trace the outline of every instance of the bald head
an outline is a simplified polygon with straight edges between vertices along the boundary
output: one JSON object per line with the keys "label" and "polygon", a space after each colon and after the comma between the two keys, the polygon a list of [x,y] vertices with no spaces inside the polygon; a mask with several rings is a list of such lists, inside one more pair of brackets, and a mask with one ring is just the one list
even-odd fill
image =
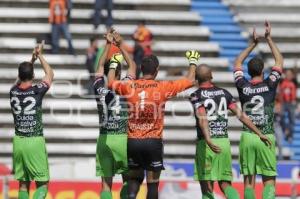
{"label": "bald head", "polygon": [[202,64],[203,65],[199,65],[196,70],[196,78],[199,84],[204,82],[211,81],[212,79],[212,72],[210,68],[206,65]]}

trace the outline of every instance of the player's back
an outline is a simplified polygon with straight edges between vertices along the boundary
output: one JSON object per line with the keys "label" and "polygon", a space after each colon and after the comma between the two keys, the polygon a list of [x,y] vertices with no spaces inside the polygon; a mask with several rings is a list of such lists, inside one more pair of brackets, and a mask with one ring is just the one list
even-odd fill
{"label": "player's back", "polygon": [[129,130],[128,137],[131,138],[143,139],[146,138],[162,138],[162,134],[164,121],[164,114],[165,104],[168,99],[174,96],[178,93],[192,86],[193,82],[189,79],[183,78],[183,79],[172,81],[161,81],[141,79],[137,80],[132,80],[125,82],[119,83],[116,90],[124,96],[126,97],[129,108],[129,117],[128,124]]}
{"label": "player's back", "polygon": [[[191,94],[190,100],[194,107],[196,112],[199,108],[204,108],[206,112],[209,125],[208,124],[212,138],[228,138],[227,127],[228,129],[228,110],[231,106],[235,104],[235,101],[230,93],[226,90],[222,88],[217,87],[212,84],[210,84],[201,87]],[[197,132],[198,139],[204,139],[203,134],[201,129],[199,125],[199,119],[197,115],[195,115],[196,120]]]}
{"label": "player's back", "polygon": [[10,93],[10,103],[15,125],[15,134],[19,136],[43,136],[42,109],[42,101],[45,94],[48,91],[49,87],[44,81],[34,86],[30,86],[26,88],[21,88],[20,85],[15,85],[11,88]]}
{"label": "player's back", "polygon": [[131,86],[133,91],[131,95],[127,98],[128,100],[130,113],[129,120],[129,138],[161,138],[161,134],[163,126],[164,113],[164,109],[165,103],[167,99],[166,93],[166,89],[164,89],[164,82],[161,82],[153,80],[147,80],[141,79],[133,82]]}
{"label": "player's back", "polygon": [[[269,134],[274,132],[273,124],[274,118],[274,106],[276,94],[277,87],[280,80],[281,73],[277,68],[273,68],[272,72],[267,78],[262,81],[252,81],[254,80],[249,81],[241,75],[235,75],[235,81],[243,111],[247,114],[254,124],[265,134]],[[246,127],[243,128],[247,129]]]}
{"label": "player's back", "polygon": [[127,122],[128,116],[127,112],[128,106],[125,98],[116,94],[115,92],[105,87],[105,81],[103,77],[100,77],[95,80],[94,84],[94,88],[98,111],[99,116],[99,120],[100,130],[101,135],[109,134],[112,135],[127,134]]}

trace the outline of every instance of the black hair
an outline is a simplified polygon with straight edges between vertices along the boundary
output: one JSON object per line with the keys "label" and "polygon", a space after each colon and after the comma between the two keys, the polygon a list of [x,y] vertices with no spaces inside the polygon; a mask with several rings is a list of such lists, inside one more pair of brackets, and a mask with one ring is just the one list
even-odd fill
{"label": "black hair", "polygon": [[157,73],[157,67],[158,69],[159,63],[158,58],[154,55],[151,55],[144,57],[141,64],[141,70],[144,76],[145,75],[155,75],[156,71]]}
{"label": "black hair", "polygon": [[248,72],[249,74],[252,78],[256,76],[260,76],[262,74],[264,67],[264,63],[262,59],[257,57],[252,58],[247,64],[248,68]]}
{"label": "black hair", "polygon": [[94,36],[89,39],[91,45],[94,41],[98,40],[98,36]]}
{"label": "black hair", "polygon": [[141,25],[146,25],[146,20],[140,20],[139,23]]}
{"label": "black hair", "polygon": [[[110,64],[109,61],[105,63],[104,66],[104,73],[107,77],[110,69],[109,68]],[[115,77],[119,77],[121,74],[121,64],[118,64],[117,69],[116,67]]]}
{"label": "black hair", "polygon": [[23,62],[19,65],[18,70],[18,76],[20,80],[24,82],[25,81],[29,81],[33,79],[34,77],[34,71],[33,64],[30,62],[25,62],[27,61]]}

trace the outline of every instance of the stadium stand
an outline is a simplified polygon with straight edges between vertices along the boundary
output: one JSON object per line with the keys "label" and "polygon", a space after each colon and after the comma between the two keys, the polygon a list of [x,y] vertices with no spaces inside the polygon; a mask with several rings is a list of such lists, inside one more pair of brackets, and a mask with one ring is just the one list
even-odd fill
{"label": "stadium stand", "polygon": [[[115,18],[115,28],[122,33],[131,45],[130,36],[134,30],[138,21],[144,18],[154,35],[155,41],[153,48],[161,63],[162,69],[159,75],[159,79],[175,79],[174,70],[181,74],[187,67],[187,63],[183,57],[186,50],[194,48],[200,51],[202,56],[201,61],[208,64],[215,69],[214,78],[218,85],[228,88],[237,97],[237,93],[233,84],[232,75],[228,68],[234,54],[225,54],[233,49],[225,48],[225,42],[229,42],[236,38],[235,42],[244,47],[245,39],[240,36],[240,30],[235,23],[232,32],[229,27],[225,30],[229,33],[221,37],[221,32],[216,31],[223,26],[218,23],[218,28],[212,28],[202,15],[207,17],[203,11],[205,7],[198,3],[199,13],[191,11],[191,0],[166,0],[162,1],[156,0],[149,1],[143,0],[115,0],[115,10],[113,14]],[[46,58],[54,68],[56,81],[46,97],[44,104],[45,111],[44,118],[48,152],[50,157],[50,164],[59,159],[64,162],[75,157],[85,159],[87,162],[94,158],[96,140],[98,133],[97,124],[98,118],[96,110],[96,103],[85,95],[84,85],[88,79],[84,64],[85,63],[84,50],[88,45],[88,38],[94,34],[92,25],[88,23],[92,11],[93,0],[74,0],[74,9],[72,13],[73,18],[70,27],[77,54],[76,58],[65,54],[67,45],[65,41],[61,41],[63,51],[61,55],[48,55],[49,47],[45,48]],[[0,41],[0,107],[1,111],[0,124],[1,131],[0,140],[1,146],[0,155],[6,163],[10,163],[12,148],[11,139],[14,133],[8,98],[9,89],[14,82],[17,74],[17,65],[22,61],[30,59],[31,50],[35,44],[35,38],[50,31],[50,27],[47,23],[47,0],[1,0],[0,5],[0,33],[2,37]],[[191,91],[186,91],[167,104],[165,124],[165,154],[167,158],[178,158],[191,159],[195,152],[196,133],[194,127],[194,119],[192,115],[192,108],[186,98]],[[236,119],[230,118],[230,138],[232,142],[233,159],[237,159],[241,124]],[[232,23],[232,17],[224,7],[224,15],[229,16],[223,22]],[[41,78],[42,72],[38,65],[36,71],[37,78]],[[289,159],[290,151],[285,147],[284,156]],[[97,34],[103,34],[103,30],[98,30]]]}
{"label": "stadium stand", "polygon": [[198,12],[202,17],[202,24],[208,26],[213,33],[210,37],[210,41],[218,42],[221,48],[220,52],[220,56],[228,58],[232,63],[235,58],[241,50],[247,46],[247,39],[241,33],[242,30],[238,23],[234,19],[233,15],[227,6],[222,3],[222,1],[216,0],[209,1],[203,0],[192,0],[192,10]]}

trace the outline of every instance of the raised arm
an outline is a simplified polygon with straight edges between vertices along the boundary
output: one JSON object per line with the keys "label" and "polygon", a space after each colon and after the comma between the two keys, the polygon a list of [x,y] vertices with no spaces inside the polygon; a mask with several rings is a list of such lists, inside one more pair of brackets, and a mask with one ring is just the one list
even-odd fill
{"label": "raised arm", "polygon": [[207,115],[204,107],[199,107],[197,111],[197,116],[199,121],[199,125],[203,134],[205,141],[212,151],[216,153],[220,153],[221,152],[221,148],[213,143],[210,136],[209,126],[207,118]]}
{"label": "raised arm", "polygon": [[190,80],[193,81],[195,81],[196,69],[197,65],[199,64],[200,54],[200,53],[194,50],[191,50],[186,52],[186,58],[188,59],[190,67],[189,68],[188,72],[185,77]]}
{"label": "raised arm", "polygon": [[35,47],[32,53],[32,57],[30,61],[33,65],[37,59],[36,52],[34,51],[36,51]]}
{"label": "raised arm", "polygon": [[113,36],[114,34],[114,40],[116,44],[119,48],[128,66],[128,68],[127,75],[133,78],[136,78],[136,69],[137,67],[135,62],[134,61],[130,56],[126,49],[126,47],[127,46],[123,45],[123,39],[119,33],[115,31],[114,30]]}
{"label": "raised arm", "polygon": [[272,53],[275,60],[275,66],[278,67],[282,68],[283,66],[283,57],[281,53],[280,52],[280,51],[277,46],[274,42],[271,37],[271,25],[269,21],[266,21],[265,24],[265,37],[270,48]]}
{"label": "raised arm", "polygon": [[110,33],[108,33],[105,35],[104,36],[106,40],[106,43],[102,54],[99,61],[98,66],[96,73],[96,77],[102,77],[104,74],[104,67],[107,57],[108,54],[111,47],[111,44],[113,40],[112,34]]}
{"label": "raised arm", "polygon": [[42,53],[44,44],[44,41],[36,47],[35,50],[36,57],[38,58],[42,66],[45,73],[45,77],[44,75],[43,80],[44,81],[50,85],[51,85],[52,82],[54,77],[54,73],[52,68],[51,67],[47,62],[44,57]]}
{"label": "raised arm", "polygon": [[236,115],[238,119],[252,131],[257,135],[258,135],[260,139],[268,145],[271,146],[272,144],[272,143],[269,139],[269,138],[262,134],[260,131],[253,123],[249,118],[241,109],[236,106],[232,106],[231,108],[230,106],[230,110]]}
{"label": "raised arm", "polygon": [[244,61],[249,55],[257,45],[258,43],[258,39],[259,39],[256,33],[256,29],[254,27],[253,29],[253,40],[248,47],[241,52],[238,56],[235,61],[234,66],[236,70],[240,70],[244,69],[242,67]]}

